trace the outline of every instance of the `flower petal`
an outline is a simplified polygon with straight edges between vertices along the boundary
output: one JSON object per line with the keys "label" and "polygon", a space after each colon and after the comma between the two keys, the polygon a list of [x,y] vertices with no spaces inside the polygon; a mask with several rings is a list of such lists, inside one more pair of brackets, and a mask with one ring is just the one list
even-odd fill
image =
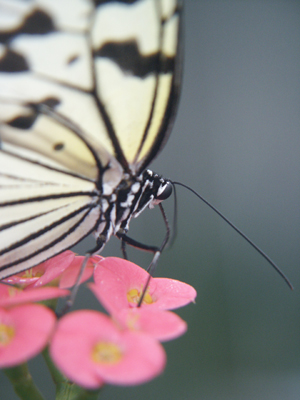
{"label": "flower petal", "polygon": [[150,281],[149,288],[149,292],[153,298],[155,307],[165,310],[170,310],[182,307],[190,303],[195,301],[197,294],[196,290],[192,286],[180,281],[166,278],[154,278]]}
{"label": "flower petal", "polygon": [[59,277],[62,272],[68,267],[75,257],[75,253],[68,250],[58,255],[53,257],[42,263],[30,269],[5,279],[3,282],[24,287],[37,287],[44,286]]}
{"label": "flower petal", "polygon": [[187,324],[176,314],[170,311],[163,311],[155,309],[138,307],[140,308],[123,309],[114,316],[121,324],[131,330],[140,331],[144,332],[150,335],[160,341],[166,341],[174,339],[185,333],[187,329]]}
{"label": "flower petal", "polygon": [[[60,278],[59,285],[60,288],[68,288],[72,287],[77,283],[77,279],[79,275],[83,263],[86,257],[83,256],[76,256],[75,258],[65,271],[62,274]],[[93,256],[95,257],[90,257],[86,265],[81,278],[80,284],[88,280],[93,274],[95,264],[97,264],[98,260],[103,258],[99,256]]]}
{"label": "flower petal", "polygon": [[6,368],[14,366],[24,362],[38,354],[46,345],[53,330],[56,320],[55,314],[51,310],[44,306],[36,304],[27,304],[14,307],[8,310],[0,308],[0,324],[2,331],[7,328],[11,333],[10,337],[4,344],[3,335],[0,340],[0,368]]}
{"label": "flower petal", "polygon": [[[99,262],[94,272],[94,278],[96,285],[89,285],[90,288],[107,311],[113,314],[122,309],[136,307],[141,294],[149,276],[147,272],[138,266],[126,260],[113,257],[109,257]],[[165,278],[151,278],[144,300],[150,300],[143,302],[142,307],[158,308],[162,310],[168,310],[181,307],[195,300],[197,293],[193,287],[185,283],[176,280]],[[133,292],[137,300],[130,302],[129,299]]]}
{"label": "flower petal", "polygon": [[56,287],[45,287],[29,289],[21,289],[11,286],[0,283],[0,307],[6,307],[24,303],[42,301],[65,296],[69,295],[70,293],[69,291],[64,289],[60,289]]}
{"label": "flower petal", "polygon": [[[148,335],[127,330],[123,331],[118,328],[109,317],[96,311],[84,310],[70,313],[63,317],[59,322],[50,347],[50,353],[54,361],[66,376],[77,384],[90,389],[95,389],[99,387],[105,382],[121,385],[135,385],[148,381],[162,372],[166,360],[165,353],[161,345],[154,339]],[[119,350],[121,356],[115,357],[102,359],[100,354],[99,359],[95,358],[95,351],[101,347],[107,346],[108,356],[110,351],[115,348]]]}

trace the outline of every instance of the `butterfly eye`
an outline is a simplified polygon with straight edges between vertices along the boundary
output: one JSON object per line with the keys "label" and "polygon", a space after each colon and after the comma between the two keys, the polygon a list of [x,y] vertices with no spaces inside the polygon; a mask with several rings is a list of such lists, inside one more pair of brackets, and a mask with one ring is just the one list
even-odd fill
{"label": "butterfly eye", "polygon": [[156,196],[156,200],[162,201],[165,200],[171,196],[172,192],[172,184],[169,182],[168,181],[160,194]]}

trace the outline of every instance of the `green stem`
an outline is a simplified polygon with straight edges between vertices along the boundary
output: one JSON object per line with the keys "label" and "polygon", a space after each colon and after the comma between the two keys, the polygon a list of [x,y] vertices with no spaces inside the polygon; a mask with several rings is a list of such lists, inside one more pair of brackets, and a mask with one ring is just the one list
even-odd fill
{"label": "green stem", "polygon": [[23,400],[44,400],[44,398],[37,387],[36,387],[32,378],[29,372],[28,367],[26,363],[25,363],[16,367],[5,369],[3,370],[6,375],[10,381],[13,387],[16,394]]}
{"label": "green stem", "polygon": [[44,359],[46,363],[52,378],[55,384],[58,385],[69,382],[65,376],[57,369],[50,356],[48,347],[47,347],[43,350],[42,354]]}
{"label": "green stem", "polygon": [[95,390],[96,391],[88,390],[84,389],[78,386],[71,382],[57,369],[52,360],[49,354],[48,347],[42,353],[51,375],[53,380],[56,385],[56,400],[97,400],[99,396],[101,389]]}
{"label": "green stem", "polygon": [[99,396],[100,392],[101,389],[96,390],[94,391],[90,390],[86,390],[76,385],[69,382],[68,385],[66,382],[65,384],[57,385],[56,398],[56,400],[97,400]]}

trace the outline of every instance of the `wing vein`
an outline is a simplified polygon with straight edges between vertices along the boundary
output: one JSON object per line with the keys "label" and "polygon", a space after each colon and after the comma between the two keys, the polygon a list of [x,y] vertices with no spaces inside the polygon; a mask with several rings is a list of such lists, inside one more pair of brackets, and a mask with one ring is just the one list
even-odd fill
{"label": "wing vein", "polygon": [[[59,242],[68,235],[80,225],[96,205],[85,205],[79,209],[69,214],[48,226],[34,233],[29,235],[23,239],[0,251],[0,255],[2,255],[18,248],[48,232],[79,214],[86,209],[88,210],[81,219],[70,229],[55,240],[43,247],[38,250],[32,255],[35,255],[43,251],[48,248],[52,247]],[[96,220],[94,227],[89,231],[92,231],[97,223]]]}

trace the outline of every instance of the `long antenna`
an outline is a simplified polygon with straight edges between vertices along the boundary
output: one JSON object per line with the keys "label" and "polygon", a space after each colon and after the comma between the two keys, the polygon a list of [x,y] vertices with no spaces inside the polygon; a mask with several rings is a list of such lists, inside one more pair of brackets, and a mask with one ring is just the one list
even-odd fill
{"label": "long antenna", "polygon": [[293,287],[290,281],[287,277],[280,269],[271,258],[252,241],[238,228],[227,218],[215,207],[211,204],[194,190],[188,186],[182,183],[178,182],[170,182],[174,185],[178,185],[181,186],[185,188],[194,194],[203,202],[215,212],[228,224],[242,237],[267,261],[284,280],[290,288],[293,291]]}

